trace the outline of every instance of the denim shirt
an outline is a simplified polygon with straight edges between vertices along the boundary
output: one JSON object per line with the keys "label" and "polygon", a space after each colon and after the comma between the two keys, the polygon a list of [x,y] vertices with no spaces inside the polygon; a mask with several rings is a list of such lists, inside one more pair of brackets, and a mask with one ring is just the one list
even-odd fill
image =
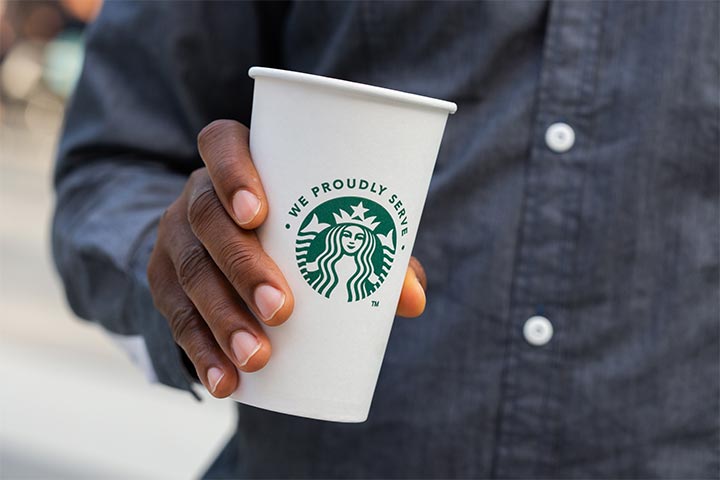
{"label": "denim shirt", "polygon": [[414,251],[429,277],[427,310],[420,319],[395,321],[368,422],[343,425],[299,418],[238,405],[237,431],[208,472],[207,477],[454,477],[716,478],[720,475],[719,258],[720,4],[716,2],[354,2],[318,3],[108,2],[87,35],[87,55],[82,75],[67,114],[56,170],[57,205],[53,235],[54,255],[74,311],[126,340],[151,380],[190,390],[192,383],[164,320],[153,308],[145,272],[160,215],[179,194],[190,171],[203,166],[194,144],[198,130],[217,117],[249,123],[253,95],[247,67],[261,65],[313,73],[451,100],[458,104],[458,113],[449,120]]}

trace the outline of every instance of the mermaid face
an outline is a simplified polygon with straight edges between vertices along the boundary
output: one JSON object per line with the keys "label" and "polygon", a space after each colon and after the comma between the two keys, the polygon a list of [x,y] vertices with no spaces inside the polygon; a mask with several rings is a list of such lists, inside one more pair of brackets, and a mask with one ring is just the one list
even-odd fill
{"label": "mermaid face", "polygon": [[355,255],[362,245],[366,238],[366,234],[360,226],[348,225],[343,231],[341,237],[341,243],[344,253],[351,255]]}

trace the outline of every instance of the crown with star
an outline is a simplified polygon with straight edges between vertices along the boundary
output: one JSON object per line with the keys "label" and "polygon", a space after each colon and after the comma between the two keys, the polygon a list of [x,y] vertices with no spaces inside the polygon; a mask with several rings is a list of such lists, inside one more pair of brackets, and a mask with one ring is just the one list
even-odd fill
{"label": "crown with star", "polygon": [[368,209],[364,207],[362,202],[360,202],[354,206],[350,206],[352,211],[350,214],[341,208],[338,213],[333,213],[336,224],[353,224],[362,226],[369,229],[370,231],[374,231],[376,227],[381,223],[373,221],[377,218],[375,216],[367,217],[365,215],[368,211]]}

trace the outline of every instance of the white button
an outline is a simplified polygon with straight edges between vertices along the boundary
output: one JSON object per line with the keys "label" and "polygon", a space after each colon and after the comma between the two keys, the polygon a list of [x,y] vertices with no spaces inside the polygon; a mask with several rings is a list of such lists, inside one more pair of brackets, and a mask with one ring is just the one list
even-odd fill
{"label": "white button", "polygon": [[550,125],[546,131],[545,138],[546,144],[553,152],[562,153],[568,151],[573,147],[575,140],[575,133],[571,126],[565,123],[560,122]]}
{"label": "white button", "polygon": [[542,316],[533,316],[526,321],[523,328],[523,334],[527,342],[531,344],[531,345],[540,346],[547,344],[553,336],[553,327],[550,321],[546,318]]}

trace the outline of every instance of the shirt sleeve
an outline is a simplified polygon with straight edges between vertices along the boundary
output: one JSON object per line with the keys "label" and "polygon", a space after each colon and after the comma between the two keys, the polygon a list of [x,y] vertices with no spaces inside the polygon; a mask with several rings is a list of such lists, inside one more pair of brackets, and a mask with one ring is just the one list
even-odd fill
{"label": "shirt sleeve", "polygon": [[87,31],[84,68],[68,108],[55,169],[56,206],[52,234],[53,255],[71,307],[78,316],[101,325],[119,345],[123,346],[151,380],[191,391],[192,381],[164,318],[154,309],[145,272],[161,214],[180,193],[189,173],[202,165],[196,149],[196,135],[203,126],[216,118],[233,118],[248,125],[251,110],[252,84],[246,73],[251,65],[264,63],[266,55],[260,48],[263,27],[256,4],[241,2],[205,2],[176,4],[156,2],[107,2],[95,23]]}

